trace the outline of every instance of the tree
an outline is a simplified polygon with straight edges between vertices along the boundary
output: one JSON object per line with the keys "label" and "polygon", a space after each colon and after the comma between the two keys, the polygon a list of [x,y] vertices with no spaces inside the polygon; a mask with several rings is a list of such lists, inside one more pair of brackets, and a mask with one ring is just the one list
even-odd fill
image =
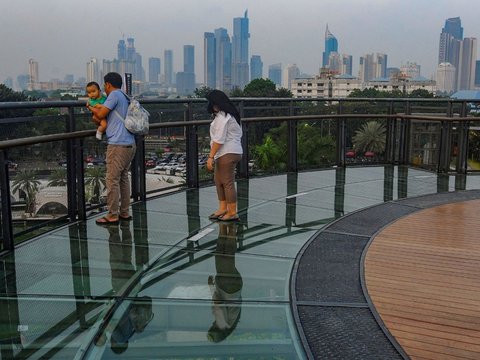
{"label": "tree", "polygon": [[434,96],[434,94],[424,89],[416,89],[411,92],[408,97],[411,98],[433,98]]}
{"label": "tree", "polygon": [[383,153],[385,149],[386,141],[386,130],[384,125],[376,121],[370,121],[365,123],[360,130],[357,130],[353,138],[353,144],[355,149],[363,152],[370,151],[377,153]]}
{"label": "tree", "polygon": [[18,172],[13,180],[12,186],[12,192],[22,191],[25,196],[25,200],[26,204],[25,213],[34,213],[35,209],[35,205],[36,195],[38,191],[41,181],[37,180],[35,172],[32,170],[24,170]]}
{"label": "tree", "polygon": [[101,191],[105,188],[106,184],[105,175],[106,177],[105,167],[97,166],[91,168],[87,168],[85,175],[85,185],[89,187],[92,191],[92,197],[89,201],[96,204],[100,203],[100,199]]}
{"label": "tree", "polygon": [[67,171],[65,168],[61,168],[56,170],[50,174],[48,186],[66,186],[67,184]]}

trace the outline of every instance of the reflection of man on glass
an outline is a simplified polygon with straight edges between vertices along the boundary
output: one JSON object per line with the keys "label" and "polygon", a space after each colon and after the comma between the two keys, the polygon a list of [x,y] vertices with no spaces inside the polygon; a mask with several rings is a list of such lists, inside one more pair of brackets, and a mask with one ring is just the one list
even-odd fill
{"label": "reflection of man on glass", "polygon": [[139,333],[144,331],[144,330],[153,317],[152,306],[152,298],[145,296],[140,298],[133,303],[130,304],[125,313],[120,319],[111,334],[111,348],[114,353],[123,353],[128,347],[128,342],[135,332]]}
{"label": "reflection of man on glass", "polygon": [[132,235],[130,227],[130,223],[126,221],[122,221],[120,224],[120,230],[118,225],[110,225],[106,226],[109,233],[109,246],[112,288],[113,292],[117,293],[122,287],[135,273],[135,269],[132,260]]}
{"label": "reflection of man on glass", "polygon": [[207,334],[208,339],[213,342],[220,342],[227,338],[233,331],[236,327],[239,321],[241,313],[241,292],[243,285],[243,280],[235,265],[235,254],[237,247],[237,230],[240,225],[236,223],[218,223],[219,227],[219,236],[217,241],[217,245],[215,258],[216,276],[209,276],[208,282],[212,295],[212,313],[214,317],[214,321]]}

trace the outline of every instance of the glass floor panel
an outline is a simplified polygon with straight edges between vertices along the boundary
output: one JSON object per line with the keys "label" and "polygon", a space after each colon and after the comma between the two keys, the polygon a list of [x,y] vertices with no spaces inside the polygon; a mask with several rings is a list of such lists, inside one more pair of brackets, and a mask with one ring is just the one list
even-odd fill
{"label": "glass floor panel", "polygon": [[441,192],[480,188],[480,176],[447,176],[410,168],[377,166],[360,168],[332,169],[239,180],[237,184],[240,223],[211,222],[207,216],[217,208],[216,192],[213,186],[174,192],[132,205],[133,221],[114,226],[96,226],[94,216],[86,221],[56,229],[20,245],[14,252],[0,259],[0,348],[1,359],[22,358],[42,359],[187,358],[256,358],[295,359],[304,357],[290,313],[290,278],[295,258],[305,243],[327,224],[348,213],[388,201]]}

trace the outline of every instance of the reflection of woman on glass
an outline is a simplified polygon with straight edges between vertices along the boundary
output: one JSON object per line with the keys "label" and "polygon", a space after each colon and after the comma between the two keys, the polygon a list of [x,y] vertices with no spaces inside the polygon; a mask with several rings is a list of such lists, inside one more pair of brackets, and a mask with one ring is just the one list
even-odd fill
{"label": "reflection of woman on glass", "polygon": [[217,245],[215,258],[216,276],[209,276],[208,282],[212,295],[212,313],[214,317],[214,321],[207,334],[208,339],[213,342],[220,342],[227,338],[233,331],[236,327],[239,321],[241,313],[241,292],[243,285],[243,281],[241,276],[235,265],[235,252],[237,248],[237,233],[238,225],[233,223],[219,223],[219,236],[217,241]]}
{"label": "reflection of woman on glass", "polygon": [[237,198],[235,186],[235,167],[242,157],[243,151],[241,144],[242,130],[240,126],[240,116],[236,108],[226,94],[218,90],[212,90],[206,97],[208,101],[208,112],[215,116],[210,126],[210,150],[209,157],[207,161],[207,169],[211,172],[214,168],[214,178],[219,202],[219,206],[217,210],[208,217],[213,220],[218,219],[224,221],[235,221],[239,220],[237,212]]}

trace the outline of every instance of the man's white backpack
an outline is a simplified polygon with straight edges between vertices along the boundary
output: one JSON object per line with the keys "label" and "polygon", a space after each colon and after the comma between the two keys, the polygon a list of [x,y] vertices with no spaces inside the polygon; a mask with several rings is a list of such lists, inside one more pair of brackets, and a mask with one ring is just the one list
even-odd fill
{"label": "man's white backpack", "polygon": [[146,135],[149,131],[149,117],[150,115],[148,111],[142,107],[140,103],[135,99],[131,98],[124,94],[128,98],[129,104],[126,116],[124,120],[116,110],[115,111],[118,117],[122,119],[124,123],[127,130],[132,133],[138,135]]}

